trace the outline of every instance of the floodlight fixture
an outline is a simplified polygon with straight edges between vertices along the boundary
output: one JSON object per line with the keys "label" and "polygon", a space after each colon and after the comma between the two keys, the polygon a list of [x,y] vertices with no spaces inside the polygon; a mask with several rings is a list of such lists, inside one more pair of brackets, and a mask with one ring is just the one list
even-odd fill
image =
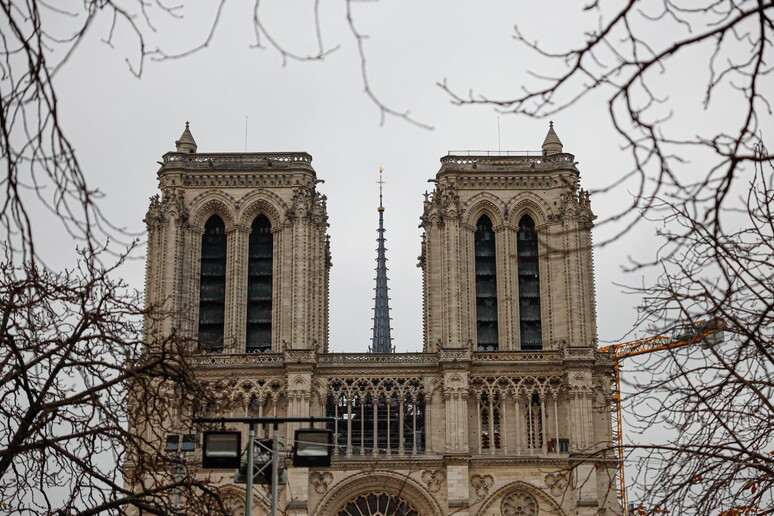
{"label": "floodlight fixture", "polygon": [[236,431],[209,431],[204,433],[202,467],[207,468],[237,468],[240,466],[241,444],[241,433]]}
{"label": "floodlight fixture", "polygon": [[310,428],[308,429],[298,429],[295,433],[295,446],[293,458],[293,465],[297,467],[329,467],[331,463],[331,458],[333,445],[332,440],[332,431],[327,429],[318,429]]}

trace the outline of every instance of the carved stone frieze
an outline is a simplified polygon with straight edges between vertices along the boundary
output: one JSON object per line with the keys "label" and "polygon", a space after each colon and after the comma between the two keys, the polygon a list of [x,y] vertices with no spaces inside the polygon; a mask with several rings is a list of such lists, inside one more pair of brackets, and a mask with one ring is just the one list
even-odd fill
{"label": "carved stone frieze", "polygon": [[431,224],[435,222],[442,222],[448,220],[452,220],[459,219],[462,214],[462,209],[458,192],[456,188],[447,184],[438,184],[435,190],[430,194],[430,198],[425,202],[423,214],[421,218],[423,224]]}
{"label": "carved stone frieze", "polygon": [[178,194],[175,190],[167,190],[160,199],[158,194],[150,197],[149,207],[144,220],[148,228],[156,227],[164,223],[171,215],[175,215],[177,223],[181,225],[187,222],[189,214],[184,201],[182,194]]}
{"label": "carved stone frieze", "polygon": [[357,397],[370,395],[374,397],[384,396],[389,397],[396,396],[404,399],[408,396],[415,398],[424,397],[424,393],[428,391],[425,379],[419,377],[381,376],[375,377],[345,378],[330,377],[327,382],[328,394],[353,399]]}
{"label": "carved stone frieze", "polygon": [[428,490],[433,493],[438,492],[445,481],[446,477],[444,470],[440,469],[427,469],[422,472],[422,482],[426,485]]}
{"label": "carved stone frieze", "polygon": [[313,363],[315,362],[315,357],[316,353],[315,349],[288,349],[283,346],[283,356],[285,362],[294,363],[304,362]]}
{"label": "carved stone frieze", "polygon": [[560,213],[563,219],[577,219],[580,212],[580,207],[577,194],[574,190],[569,190],[560,195]]}
{"label": "carved stone frieze", "polygon": [[306,220],[317,226],[327,226],[327,197],[318,193],[313,187],[304,185],[295,187],[291,204],[287,211],[286,215],[289,220]]}
{"label": "carved stone frieze", "polygon": [[233,355],[217,354],[212,354],[195,356],[190,359],[192,365],[203,366],[232,366],[262,364],[274,364],[281,365],[283,362],[283,355],[279,353],[253,353],[249,354],[238,354]]}
{"label": "carved stone frieze", "polygon": [[590,228],[593,222],[598,217],[591,211],[590,195],[587,190],[577,189],[574,184],[567,191],[561,194],[560,199],[559,215],[554,215],[550,222],[556,222],[566,220],[576,220],[581,226]]}
{"label": "carved stone frieze", "polygon": [[551,395],[555,396],[568,389],[566,383],[560,375],[550,375],[544,376],[523,374],[525,375],[475,376],[470,377],[470,392],[480,399],[485,399],[497,395],[501,397],[527,397],[537,394],[541,396]]}
{"label": "carved stone frieze", "polygon": [[470,361],[472,356],[472,342],[469,342],[465,348],[445,348],[443,345],[441,340],[439,339],[436,346],[438,350],[438,359],[442,362],[447,362],[451,361],[455,362],[462,361]]}
{"label": "carved stone frieze", "polygon": [[235,379],[217,389],[218,396],[224,400],[228,400],[228,404],[233,407],[238,407],[242,409],[255,410],[260,405],[267,401],[275,402],[282,397],[286,397],[288,393],[287,381],[283,378],[277,377],[260,377],[258,378],[243,378]]}
{"label": "carved stone frieze", "polygon": [[333,480],[333,475],[329,472],[313,472],[309,474],[310,483],[312,484],[314,491],[318,494],[323,494],[327,492],[329,486]]}
{"label": "carved stone frieze", "polygon": [[156,195],[151,196],[148,210],[145,216],[144,221],[149,228],[157,225],[161,223],[163,219],[164,214],[159,195],[155,194]]}
{"label": "carved stone frieze", "polygon": [[319,363],[333,364],[368,363],[379,363],[388,364],[392,363],[399,364],[436,364],[438,360],[436,354],[432,353],[404,353],[384,354],[362,353],[331,353],[329,354],[322,354],[317,357]]}
{"label": "carved stone frieze", "polygon": [[463,372],[451,371],[453,372],[445,372],[443,391],[445,395],[467,395],[468,391],[468,375]]}
{"label": "carved stone frieze", "polygon": [[564,494],[569,483],[566,475],[562,473],[550,473],[545,476],[545,484],[552,496],[559,497]]}
{"label": "carved stone frieze", "polygon": [[471,478],[470,482],[475,492],[478,499],[484,499],[488,494],[490,489],[494,484],[494,479],[492,475],[486,474],[482,475],[478,474],[474,474]]}
{"label": "carved stone frieze", "polygon": [[577,371],[569,374],[569,383],[571,387],[576,388],[585,388],[583,389],[591,388],[591,380],[592,380],[590,371]]}
{"label": "carved stone frieze", "polygon": [[591,211],[590,195],[587,190],[580,189],[579,194],[579,220],[584,224],[589,225],[597,218],[595,214]]}
{"label": "carved stone frieze", "polygon": [[513,175],[507,176],[498,175],[496,176],[476,176],[475,178],[461,177],[458,184],[461,189],[477,189],[496,190],[528,190],[557,188],[562,186],[566,183],[560,177],[532,176]]}
{"label": "carved stone frieze", "polygon": [[489,361],[512,362],[510,361],[523,362],[553,361],[561,359],[561,352],[555,351],[542,351],[538,352],[530,351],[502,351],[500,352],[474,352],[471,358],[475,361]]}
{"label": "carved stone frieze", "polygon": [[455,154],[453,150],[450,154],[441,158],[442,165],[452,164],[461,165],[473,165],[507,166],[512,170],[514,169],[518,170],[527,169],[542,165],[548,165],[554,167],[558,164],[574,164],[574,155],[568,153],[564,153],[547,156],[515,155],[503,155],[499,153],[491,156],[487,155],[478,155],[469,151],[464,151],[472,155],[465,156]]}

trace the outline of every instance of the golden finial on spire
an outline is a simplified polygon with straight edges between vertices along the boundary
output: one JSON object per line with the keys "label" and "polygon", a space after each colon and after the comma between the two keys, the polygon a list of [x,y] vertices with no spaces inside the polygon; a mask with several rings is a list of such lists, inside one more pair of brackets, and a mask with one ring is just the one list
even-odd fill
{"label": "golden finial on spire", "polygon": [[379,205],[378,210],[380,211],[384,211],[382,196],[382,192],[383,184],[385,184],[385,182],[382,178],[382,174],[384,169],[380,166],[379,171],[379,181],[377,181],[377,184],[379,184]]}

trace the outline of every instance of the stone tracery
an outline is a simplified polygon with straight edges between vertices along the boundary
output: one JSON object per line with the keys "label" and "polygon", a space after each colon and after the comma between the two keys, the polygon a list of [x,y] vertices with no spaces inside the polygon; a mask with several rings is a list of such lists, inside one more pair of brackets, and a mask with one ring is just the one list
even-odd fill
{"label": "stone tracery", "polygon": [[510,442],[518,451],[537,452],[552,452],[569,451],[560,446],[564,439],[559,434],[559,421],[565,419],[565,414],[559,415],[559,398],[567,393],[566,383],[560,376],[541,376],[525,375],[521,376],[473,376],[470,380],[471,403],[475,403],[476,422],[478,439],[471,445],[476,446],[479,454],[486,453],[494,455],[500,453],[508,454]]}
{"label": "stone tracery", "polygon": [[539,509],[538,503],[532,495],[523,491],[517,491],[505,496],[501,504],[501,513],[505,516],[537,516]]}
{"label": "stone tracery", "polygon": [[362,378],[336,378],[328,380],[327,391],[327,414],[338,419],[343,418],[347,423],[334,423],[331,427],[334,432],[335,453],[341,455],[415,454],[423,452],[425,447],[425,410],[428,390],[423,378],[413,377]]}

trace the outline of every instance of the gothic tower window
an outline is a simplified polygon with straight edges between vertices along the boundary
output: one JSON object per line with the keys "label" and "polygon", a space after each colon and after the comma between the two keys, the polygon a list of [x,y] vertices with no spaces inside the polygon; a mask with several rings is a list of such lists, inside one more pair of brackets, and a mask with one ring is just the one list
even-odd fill
{"label": "gothic tower window", "polygon": [[524,215],[519,222],[517,245],[518,264],[519,292],[520,332],[522,350],[542,350],[540,293],[538,251],[538,243],[534,220],[528,215]]}
{"label": "gothic tower window", "polygon": [[227,252],[225,226],[223,221],[218,215],[212,215],[205,224],[205,230],[202,236],[201,255],[199,317],[199,344],[202,351],[218,353],[223,351],[224,341],[224,331],[226,268],[226,256]]}
{"label": "gothic tower window", "polygon": [[254,219],[249,239],[248,264],[247,320],[246,335],[246,351],[249,353],[270,351],[271,346],[272,324],[273,236],[271,230],[271,224],[267,217],[261,214]]}
{"label": "gothic tower window", "polygon": [[497,287],[496,276],[496,261],[495,238],[491,220],[488,216],[484,215],[478,219],[474,240],[475,244],[476,307],[477,337],[477,350],[482,351],[498,351]]}

